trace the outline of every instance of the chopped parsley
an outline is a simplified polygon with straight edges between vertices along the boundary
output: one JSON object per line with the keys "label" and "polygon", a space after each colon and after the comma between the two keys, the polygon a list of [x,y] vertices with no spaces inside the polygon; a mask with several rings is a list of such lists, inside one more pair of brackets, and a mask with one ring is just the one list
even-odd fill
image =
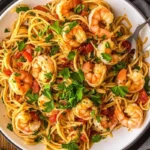
{"label": "chopped parsley", "polygon": [[21,51],[26,47],[24,46],[26,46],[24,41],[20,41],[22,42],[17,42],[18,46],[18,50]]}
{"label": "chopped parsley", "polygon": [[26,93],[26,97],[28,98],[28,101],[26,102],[30,103],[37,102],[38,101],[38,97],[39,97],[37,93],[33,94],[35,93],[31,93],[33,92],[30,90]]}
{"label": "chopped parsley", "polygon": [[44,103],[44,108],[45,106],[44,111],[45,112],[49,112],[53,110],[54,108],[54,101],[52,100],[49,102]]}
{"label": "chopped parsley", "polygon": [[106,39],[106,35],[105,34],[101,37],[103,41],[104,40]]}
{"label": "chopped parsley", "polygon": [[111,55],[110,55],[106,53],[101,53],[101,54],[103,58],[104,59],[108,62],[110,62],[112,59]]}
{"label": "chopped parsley", "polygon": [[34,142],[38,143],[39,142],[43,139],[41,136],[38,136],[38,137],[34,139]]}
{"label": "chopped parsley", "polygon": [[110,48],[110,46],[109,42],[106,42],[105,46],[106,48]]}
{"label": "chopped parsley", "polygon": [[24,12],[28,11],[29,9],[30,11],[29,7],[25,7],[21,6],[16,8],[16,12],[19,13],[23,11]]}
{"label": "chopped parsley", "polygon": [[84,74],[82,70],[80,68],[78,72],[75,72],[71,73],[71,78],[76,81],[80,83],[83,83],[84,79]]}
{"label": "chopped parsley", "polygon": [[54,45],[54,47],[53,45],[50,51],[50,56],[52,56],[56,54],[59,50],[59,46],[58,45]]}
{"label": "chopped parsley", "polygon": [[146,76],[145,79],[145,83],[144,88],[148,95],[150,95],[150,84],[149,86],[150,77],[148,76]]}
{"label": "chopped parsley", "polygon": [[54,37],[53,34],[49,34],[45,39],[46,44],[47,43],[51,41],[50,40]]}
{"label": "chopped parsley", "polygon": [[43,50],[44,49],[40,46],[37,46],[35,49],[35,51],[39,52]]}
{"label": "chopped parsley", "polygon": [[11,32],[7,29],[9,28],[5,28],[4,32],[6,33]]}
{"label": "chopped parsley", "polygon": [[96,119],[99,124],[100,122],[100,116],[96,116]]}
{"label": "chopped parsley", "polygon": [[122,61],[123,62],[120,62],[112,67],[112,70],[116,72],[117,73],[122,69],[126,69],[127,68],[127,64],[126,63]]}
{"label": "chopped parsley", "polygon": [[127,87],[125,86],[115,86],[111,88],[111,91],[117,96],[125,97],[128,92],[129,92]]}
{"label": "chopped parsley", "polygon": [[102,136],[98,134],[94,135],[92,137],[92,142],[94,143],[99,142],[102,138]]}
{"label": "chopped parsley", "polygon": [[71,142],[67,144],[62,144],[62,148],[64,148],[68,150],[79,150],[79,146],[74,142]]}
{"label": "chopped parsley", "polygon": [[20,73],[16,72],[14,74],[16,77],[22,75]]}
{"label": "chopped parsley", "polygon": [[63,78],[68,79],[70,77],[70,73],[69,68],[65,68],[61,71],[60,72],[60,76],[61,74]]}
{"label": "chopped parsley", "polygon": [[51,100],[52,98],[52,94],[49,88],[45,88],[43,92],[42,92],[44,96],[45,96]]}
{"label": "chopped parsley", "polygon": [[67,58],[68,56],[68,60],[73,60],[76,54],[74,51],[72,51],[68,54]]}
{"label": "chopped parsley", "polygon": [[13,127],[12,124],[8,123],[7,125],[7,129],[10,129],[8,130],[13,131]]}
{"label": "chopped parsley", "polygon": [[50,72],[46,74],[45,73],[45,77],[50,80],[52,77],[53,76],[51,72]]}
{"label": "chopped parsley", "polygon": [[63,27],[61,26],[59,21],[55,21],[52,25],[49,26],[50,29],[54,30],[57,34],[61,34]]}
{"label": "chopped parsley", "polygon": [[122,32],[117,32],[117,37],[120,37],[124,34]]}
{"label": "chopped parsley", "polygon": [[64,31],[65,33],[69,33],[74,27],[78,25],[78,22],[74,21],[68,24],[69,27],[70,28]]}
{"label": "chopped parsley", "polygon": [[96,117],[95,116],[95,112],[96,111],[92,110],[91,113],[92,118]]}
{"label": "chopped parsley", "polygon": [[84,11],[85,5],[81,4],[78,4],[77,7],[74,8],[74,13],[79,14],[82,12],[83,9]]}

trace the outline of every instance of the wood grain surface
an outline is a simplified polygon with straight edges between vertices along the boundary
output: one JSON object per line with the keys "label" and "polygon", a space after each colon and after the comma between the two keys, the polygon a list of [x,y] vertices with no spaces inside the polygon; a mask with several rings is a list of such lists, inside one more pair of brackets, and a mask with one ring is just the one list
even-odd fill
{"label": "wood grain surface", "polygon": [[0,150],[17,150],[17,148],[14,148],[16,147],[12,145],[0,132]]}

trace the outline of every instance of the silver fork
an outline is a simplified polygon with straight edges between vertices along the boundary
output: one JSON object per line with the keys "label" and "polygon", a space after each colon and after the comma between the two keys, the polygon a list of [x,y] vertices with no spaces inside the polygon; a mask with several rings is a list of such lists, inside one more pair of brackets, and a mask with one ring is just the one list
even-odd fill
{"label": "silver fork", "polygon": [[150,17],[148,20],[137,27],[134,32],[127,40],[128,41],[131,43],[133,39],[136,41],[137,41],[139,33],[144,26],[148,23],[150,23]]}

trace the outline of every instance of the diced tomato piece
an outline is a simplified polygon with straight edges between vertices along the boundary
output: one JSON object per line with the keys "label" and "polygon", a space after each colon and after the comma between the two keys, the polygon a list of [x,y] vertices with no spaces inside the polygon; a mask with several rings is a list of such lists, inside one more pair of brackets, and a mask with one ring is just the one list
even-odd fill
{"label": "diced tomato piece", "polygon": [[93,45],[90,43],[87,44],[80,47],[79,48],[80,52],[81,50],[81,54],[84,54],[82,55],[87,54],[93,51],[94,49]]}
{"label": "diced tomato piece", "polygon": [[3,70],[4,74],[5,74],[9,76],[13,73],[8,69],[3,68],[5,69]]}
{"label": "diced tomato piece", "polygon": [[40,91],[40,87],[37,81],[35,80],[34,80],[32,85],[32,89],[33,93],[38,93]]}
{"label": "diced tomato piece", "polygon": [[30,112],[30,114],[33,120],[38,120],[39,118],[39,117],[36,112]]}
{"label": "diced tomato piece", "polygon": [[57,19],[59,19],[59,16],[56,14],[53,16]]}
{"label": "diced tomato piece", "polygon": [[15,55],[14,56],[15,59],[19,59],[22,55],[22,52],[19,52]]}
{"label": "diced tomato piece", "polygon": [[145,90],[143,88],[140,92],[139,90],[139,96],[137,100],[137,104],[138,103],[142,102],[140,103],[145,104],[148,100],[148,96]]}
{"label": "diced tomato piece", "polygon": [[107,108],[106,110],[102,110],[101,113],[101,114],[106,115],[110,114],[109,113],[109,110]]}
{"label": "diced tomato piece", "polygon": [[77,118],[76,121],[79,122],[83,122],[81,123],[86,124],[87,121],[82,119],[83,118]]}
{"label": "diced tomato piece", "polygon": [[81,0],[74,0],[76,5],[77,5],[81,4]]}
{"label": "diced tomato piece", "polygon": [[25,51],[23,53],[24,58],[30,62],[33,60],[32,56],[29,52]]}
{"label": "diced tomato piece", "polygon": [[131,43],[128,41],[123,41],[122,44],[122,46],[126,48],[126,50],[130,51],[131,49]]}
{"label": "diced tomato piece", "polygon": [[88,15],[88,11],[84,10],[82,10],[81,15],[82,16],[87,16]]}
{"label": "diced tomato piece", "polygon": [[47,9],[42,6],[39,5],[33,8],[44,12],[49,12]]}
{"label": "diced tomato piece", "polygon": [[50,117],[49,115],[49,121],[52,123],[56,123],[56,119],[58,114],[58,112],[54,112]]}
{"label": "diced tomato piece", "polygon": [[80,139],[85,142],[87,142],[87,138],[86,138],[85,134],[82,133]]}
{"label": "diced tomato piece", "polygon": [[17,62],[17,66],[20,67],[24,64],[21,62]]}

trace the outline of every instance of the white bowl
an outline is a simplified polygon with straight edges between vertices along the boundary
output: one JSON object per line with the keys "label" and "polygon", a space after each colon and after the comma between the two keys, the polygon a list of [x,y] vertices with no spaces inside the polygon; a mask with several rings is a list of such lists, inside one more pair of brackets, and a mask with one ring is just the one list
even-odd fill
{"label": "white bowl", "polygon": [[[133,130],[129,132],[126,128],[122,128],[118,130],[113,132],[113,138],[108,137],[108,138],[92,146],[91,150],[100,150],[98,149],[105,150],[121,150],[126,148],[142,134],[149,125],[150,119],[150,111],[148,111],[146,115],[146,117],[142,126],[138,129]],[[144,17],[139,13],[137,9],[133,7],[130,3],[125,0],[106,0],[110,5],[115,15],[115,16],[126,15],[127,15],[133,26],[132,31],[134,31],[134,30],[137,26],[145,21]],[[7,116],[4,104],[0,100],[0,131],[11,141],[17,146],[22,149],[27,150],[32,150],[34,149],[39,150],[44,149],[44,145],[42,144],[38,144],[34,146],[25,145],[23,141],[12,132],[7,129],[7,125],[10,121]],[[38,5],[42,4],[46,4],[50,0],[19,0],[11,5],[0,17],[0,40],[1,40],[8,34],[4,33],[4,28],[9,28],[17,17],[17,13],[11,13],[10,10],[14,7],[21,3],[26,4],[27,4],[32,7]],[[150,28],[148,25],[142,30],[141,35],[143,40],[147,36],[149,39],[145,46],[146,47],[150,44]],[[150,63],[150,58],[148,60]]]}

